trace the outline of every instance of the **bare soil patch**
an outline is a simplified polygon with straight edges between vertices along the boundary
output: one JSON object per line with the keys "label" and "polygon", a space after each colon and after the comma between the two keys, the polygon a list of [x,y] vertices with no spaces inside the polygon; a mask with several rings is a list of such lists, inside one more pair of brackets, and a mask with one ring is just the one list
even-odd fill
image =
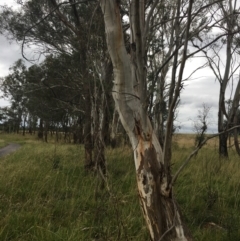
{"label": "bare soil patch", "polygon": [[21,147],[19,144],[14,143],[10,143],[9,145],[0,149],[0,157],[6,156],[7,155],[15,151]]}

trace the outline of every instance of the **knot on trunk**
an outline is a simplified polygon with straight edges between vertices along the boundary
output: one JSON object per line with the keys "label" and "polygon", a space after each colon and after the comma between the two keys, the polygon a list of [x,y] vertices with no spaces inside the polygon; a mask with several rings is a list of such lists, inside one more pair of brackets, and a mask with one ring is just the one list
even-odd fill
{"label": "knot on trunk", "polygon": [[162,196],[169,197],[167,198],[171,197],[171,190],[170,186],[168,182],[168,179],[165,175],[163,178],[162,176],[161,185],[160,183],[161,192]]}
{"label": "knot on trunk", "polygon": [[141,193],[140,195],[145,199],[148,207],[150,207],[152,203],[153,185],[154,185],[153,176],[152,174],[145,169],[143,169],[139,172],[138,177],[138,183],[139,189]]}

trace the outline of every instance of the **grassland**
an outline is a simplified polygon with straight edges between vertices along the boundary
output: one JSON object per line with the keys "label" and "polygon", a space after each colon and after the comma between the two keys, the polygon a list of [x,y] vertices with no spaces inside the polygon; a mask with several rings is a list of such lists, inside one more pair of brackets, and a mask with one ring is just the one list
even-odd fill
{"label": "grassland", "polygon": [[[32,136],[6,135],[0,134],[0,142],[4,145],[10,142],[16,142],[22,144],[22,148],[10,155],[0,159],[0,241],[92,241],[147,241],[149,238],[141,212],[138,201],[132,151],[127,147],[107,150],[107,158],[108,180],[109,189],[100,190],[98,185],[100,181],[98,176],[83,171],[83,162],[84,154],[82,146],[69,144],[43,143]],[[175,196],[179,203],[186,221],[195,239],[200,241],[235,241],[240,240],[240,212],[239,208],[240,202],[240,158],[230,149],[230,160],[219,160],[214,140],[209,145],[204,147],[200,152],[191,162],[180,176],[174,188]],[[173,165],[173,171],[177,169],[186,158],[193,147],[194,139],[193,135],[179,135],[174,138]]]}

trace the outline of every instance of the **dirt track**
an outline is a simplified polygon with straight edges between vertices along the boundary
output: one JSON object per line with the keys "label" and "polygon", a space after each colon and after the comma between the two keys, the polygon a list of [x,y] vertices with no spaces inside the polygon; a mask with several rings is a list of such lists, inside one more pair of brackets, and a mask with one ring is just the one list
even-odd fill
{"label": "dirt track", "polygon": [[9,145],[0,149],[0,157],[6,156],[7,155],[15,151],[21,147],[19,144],[10,143]]}

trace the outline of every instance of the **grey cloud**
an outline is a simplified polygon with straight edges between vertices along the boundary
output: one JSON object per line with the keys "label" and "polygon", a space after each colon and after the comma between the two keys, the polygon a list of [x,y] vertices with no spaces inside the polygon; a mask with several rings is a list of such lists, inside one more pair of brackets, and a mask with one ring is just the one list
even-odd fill
{"label": "grey cloud", "polygon": [[[181,95],[181,101],[179,109],[178,120],[181,124],[182,127],[180,131],[184,133],[189,133],[193,132],[193,121],[195,120],[198,113],[198,110],[202,110],[203,103],[212,108],[211,109],[209,119],[210,124],[209,125],[209,133],[216,132],[218,106],[219,86],[218,82],[214,81],[214,76],[207,76],[200,79],[188,81],[186,84],[184,89]],[[204,75],[204,70],[203,73]]]}
{"label": "grey cloud", "polygon": [[[0,77],[3,77],[9,74],[9,69],[20,57],[21,59],[21,50],[19,45],[15,42],[8,43],[10,42],[2,35],[0,35]],[[9,101],[5,99],[3,99],[2,94],[0,91],[0,105],[1,107],[10,105],[9,104]]]}
{"label": "grey cloud", "polygon": [[0,76],[2,77],[7,75],[9,71],[9,67],[13,65],[15,61],[17,61],[20,57],[21,59],[21,50],[19,45],[15,42],[9,43],[9,42],[4,36],[0,35]]}

